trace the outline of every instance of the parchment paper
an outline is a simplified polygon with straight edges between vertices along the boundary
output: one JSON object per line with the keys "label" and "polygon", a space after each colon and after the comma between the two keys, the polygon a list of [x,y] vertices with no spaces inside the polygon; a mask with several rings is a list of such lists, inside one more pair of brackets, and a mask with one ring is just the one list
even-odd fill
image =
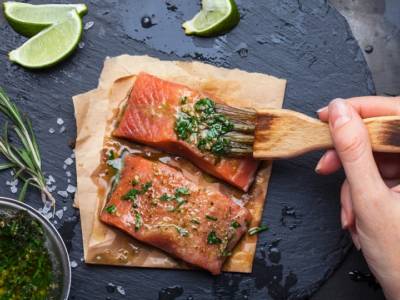
{"label": "parchment paper", "polygon": [[[111,133],[107,121],[112,115],[112,111],[127,94],[135,81],[135,75],[143,71],[168,80],[184,84],[224,100],[227,104],[238,107],[268,108],[278,108],[282,106],[286,84],[285,80],[262,74],[220,68],[197,62],[162,61],[146,56],[134,56],[122,55],[105,61],[98,88],[87,93],[73,97],[77,124],[76,159],[78,188],[75,198],[75,204],[80,210],[83,237],[84,257],[87,263],[145,267],[170,268],[187,268],[183,263],[152,247],[145,246],[123,233],[100,222],[98,218],[98,211],[104,206],[104,197],[98,195],[98,187],[91,178],[100,162],[104,138]],[[253,218],[251,227],[259,225],[261,218],[269,179],[271,171],[271,162],[264,162],[257,174],[256,183],[252,189],[246,206],[250,211]],[[235,249],[233,254],[224,265],[224,270],[234,272],[251,272],[256,246],[257,236],[245,236]]]}

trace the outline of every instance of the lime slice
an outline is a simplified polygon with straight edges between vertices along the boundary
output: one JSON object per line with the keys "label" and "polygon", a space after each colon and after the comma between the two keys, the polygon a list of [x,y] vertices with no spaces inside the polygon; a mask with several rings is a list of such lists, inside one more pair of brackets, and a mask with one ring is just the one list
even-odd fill
{"label": "lime slice", "polygon": [[236,3],[232,0],[202,0],[202,10],[190,20],[183,23],[183,28],[185,29],[185,33],[189,35],[208,36],[214,36],[228,31],[238,24],[240,20],[240,15]]}
{"label": "lime slice", "polygon": [[58,4],[38,5],[34,5],[26,3],[14,2],[3,2],[3,7],[5,16],[10,25],[12,26],[15,31],[27,37],[30,37],[36,34],[55,23],[64,18],[66,14],[72,10],[76,10],[79,15],[82,16],[86,14],[88,10],[86,4]]}
{"label": "lime slice", "polygon": [[68,56],[75,49],[79,42],[82,32],[82,21],[76,10],[72,10],[67,12],[63,19],[58,23],[42,31],[30,39],[17,49],[10,52],[9,55],[10,60],[28,68],[42,68],[54,65]]}

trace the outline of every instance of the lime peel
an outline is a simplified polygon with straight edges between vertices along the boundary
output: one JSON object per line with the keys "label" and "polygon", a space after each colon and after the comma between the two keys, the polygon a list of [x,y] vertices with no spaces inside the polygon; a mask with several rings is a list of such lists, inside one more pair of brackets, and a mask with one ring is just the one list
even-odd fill
{"label": "lime peel", "polygon": [[71,54],[78,44],[83,30],[82,21],[76,10],[72,10],[66,14],[64,18],[52,26],[42,31],[30,39],[17,49],[10,52],[9,55],[10,60],[23,66],[29,68],[42,68],[51,66],[59,62]]}
{"label": "lime peel", "polygon": [[234,0],[202,0],[202,8],[200,12],[195,15],[192,19],[183,23],[182,25],[187,35],[210,36],[215,36],[227,32],[238,24],[240,20],[240,15],[236,4]]}
{"label": "lime peel", "polygon": [[68,12],[74,10],[82,17],[87,13],[88,9],[85,4],[50,4],[36,5],[11,1],[3,2],[3,7],[5,18],[15,31],[27,37],[31,37],[63,19]]}

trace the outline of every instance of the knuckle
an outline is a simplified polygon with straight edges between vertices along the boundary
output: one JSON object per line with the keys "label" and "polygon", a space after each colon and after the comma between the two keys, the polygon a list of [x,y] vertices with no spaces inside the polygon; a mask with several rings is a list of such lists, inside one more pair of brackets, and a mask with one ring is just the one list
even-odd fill
{"label": "knuckle", "polygon": [[341,144],[339,148],[339,152],[342,154],[341,157],[349,161],[354,161],[360,158],[365,153],[366,149],[366,143],[364,138],[360,135],[354,135],[352,138],[345,141]]}

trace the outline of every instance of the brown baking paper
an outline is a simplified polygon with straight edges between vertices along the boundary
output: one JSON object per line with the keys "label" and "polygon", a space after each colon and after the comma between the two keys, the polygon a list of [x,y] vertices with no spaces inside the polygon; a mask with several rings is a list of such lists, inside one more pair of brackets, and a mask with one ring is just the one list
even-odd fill
{"label": "brown baking paper", "polygon": [[[238,107],[269,108],[280,108],[283,101],[286,81],[268,75],[221,68],[197,62],[162,61],[146,56],[132,56],[124,55],[106,60],[104,66],[97,89],[74,97],[75,114],[77,122],[76,160],[78,188],[75,199],[75,204],[80,210],[85,261],[89,263],[128,266],[166,268],[188,268],[185,264],[171,257],[167,254],[153,247],[144,245],[133,238],[120,231],[100,222],[98,215],[105,203],[105,194],[100,192],[94,176],[99,165],[104,142],[110,134],[112,129],[110,123],[106,121],[113,117],[113,109],[126,97],[134,82],[136,76],[139,72],[144,71],[164,79],[184,84],[190,87],[211,95],[218,99],[223,99],[227,104]],[[257,173],[256,182],[248,195],[244,195],[248,201],[246,205],[252,215],[251,227],[260,225],[271,168],[271,162],[264,162]],[[237,246],[232,255],[224,265],[224,271],[237,272],[251,272],[256,248],[257,237],[246,235]]]}

